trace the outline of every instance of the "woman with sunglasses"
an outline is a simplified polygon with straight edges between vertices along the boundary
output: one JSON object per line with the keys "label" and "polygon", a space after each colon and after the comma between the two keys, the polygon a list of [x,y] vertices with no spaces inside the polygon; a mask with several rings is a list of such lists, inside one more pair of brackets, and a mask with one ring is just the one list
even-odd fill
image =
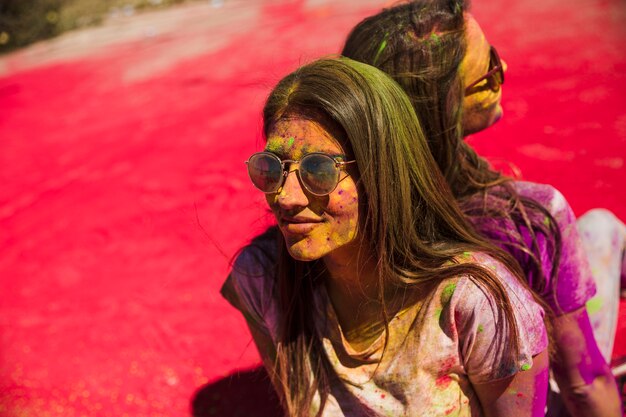
{"label": "woman with sunglasses", "polygon": [[[489,127],[503,115],[500,103],[506,67],[494,47],[490,45],[476,20],[466,12],[464,2],[456,0],[422,0],[396,6],[364,20],[355,27],[346,41],[342,55],[376,66],[392,76],[403,88],[410,98],[427,137],[430,150],[464,213],[481,234],[514,256],[523,269],[528,283],[542,298],[548,311],[553,316],[554,348],[552,370],[571,416],[621,416],[619,395],[607,361],[611,355],[617,315],[620,269],[626,267],[623,256],[626,239],[626,227],[607,210],[593,210],[578,221],[563,196],[551,186],[513,180],[492,169],[462,138]],[[549,409],[551,415],[557,415],[562,407],[555,395]],[[597,307],[591,323],[585,305],[589,301]],[[597,297],[594,279],[599,284]]]}
{"label": "woman with sunglasses", "polygon": [[289,416],[543,416],[547,386],[547,338],[543,322],[543,311],[533,300],[512,257],[479,237],[463,217],[433,159],[408,97],[387,75],[373,67],[344,58],[320,60],[299,69],[282,80],[269,95],[263,112],[266,149],[249,157],[247,169],[253,184],[264,193],[278,224],[241,251],[221,293],[244,314],[265,365]]}

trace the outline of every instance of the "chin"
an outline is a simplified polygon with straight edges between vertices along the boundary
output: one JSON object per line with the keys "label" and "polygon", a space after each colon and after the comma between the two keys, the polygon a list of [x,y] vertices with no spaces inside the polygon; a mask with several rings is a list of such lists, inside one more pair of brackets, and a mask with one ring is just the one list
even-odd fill
{"label": "chin", "polygon": [[292,258],[296,260],[305,262],[312,261],[319,259],[330,252],[332,248],[322,247],[314,242],[311,242],[308,238],[293,240],[285,236],[285,241],[287,249]]}
{"label": "chin", "polygon": [[503,112],[502,108],[499,103],[487,112],[475,112],[467,116],[463,123],[463,135],[465,136],[479,132],[486,129],[496,123],[502,118]]}
{"label": "chin", "polygon": [[503,114],[503,110],[501,106],[502,105],[498,105],[494,112],[494,116],[490,124],[488,125],[490,126],[496,123],[502,118]]}
{"label": "chin", "polygon": [[288,245],[287,249],[289,253],[292,258],[298,261],[305,262],[309,262],[317,260],[322,258],[326,254],[320,254],[315,251],[307,250],[302,250],[299,248],[289,247]]}
{"label": "chin", "polygon": [[490,126],[490,124],[484,121],[480,123],[478,123],[474,121],[475,122],[467,123],[467,122],[463,124],[463,136],[467,136],[481,131],[485,129]]}

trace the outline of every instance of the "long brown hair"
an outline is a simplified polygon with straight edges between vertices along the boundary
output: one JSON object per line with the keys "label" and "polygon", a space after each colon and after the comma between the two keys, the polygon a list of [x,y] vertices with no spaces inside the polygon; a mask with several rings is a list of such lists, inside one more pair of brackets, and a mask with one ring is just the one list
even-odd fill
{"label": "long brown hair", "polygon": [[[462,0],[417,0],[384,10],[378,14],[365,19],[354,28],[346,40],[342,55],[377,67],[393,77],[406,92],[424,129],[430,150],[464,213],[482,234],[507,251],[515,255],[525,273],[527,282],[538,295],[545,295],[548,291],[547,284],[549,276],[552,290],[556,291],[561,245],[561,235],[555,220],[548,210],[535,200],[519,195],[511,179],[496,171],[463,140],[463,106],[464,88],[459,70],[466,51],[465,20],[466,3]],[[544,258],[553,260],[549,270],[545,270],[537,238],[540,233],[546,239]],[[529,243],[524,235],[531,237]]]}
{"label": "long brown hair", "polygon": [[[424,134],[409,100],[399,86],[385,74],[374,67],[345,58],[317,60],[300,68],[280,81],[270,94],[263,110],[265,137],[279,120],[296,117],[310,118],[323,125],[332,124],[330,131],[340,131],[345,151],[357,162],[356,178],[359,195],[359,221],[357,237],[367,244],[378,266],[378,291],[381,305],[386,306],[385,290],[389,288],[430,288],[447,278],[465,275],[494,296],[500,317],[507,325],[501,348],[519,352],[518,333],[511,305],[503,285],[491,271],[477,264],[458,262],[459,257],[466,251],[479,251],[490,255],[501,262],[521,279],[521,270],[513,258],[478,235],[466,220],[456,203],[427,146]],[[289,416],[305,416],[319,403],[318,416],[322,413],[334,375],[316,331],[312,313],[315,288],[323,281],[323,261],[303,262],[295,260],[289,255],[279,233],[275,295],[278,299],[279,326],[275,365],[271,376]],[[388,318],[383,307],[383,321],[387,324]]]}

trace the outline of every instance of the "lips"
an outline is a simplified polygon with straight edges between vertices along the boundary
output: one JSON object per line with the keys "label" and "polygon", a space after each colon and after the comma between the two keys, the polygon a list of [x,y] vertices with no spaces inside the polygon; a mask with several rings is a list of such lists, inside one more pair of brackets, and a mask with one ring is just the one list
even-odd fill
{"label": "lips", "polygon": [[294,234],[306,234],[312,230],[322,222],[322,220],[318,218],[304,217],[281,217],[279,220],[279,224],[281,229],[286,232]]}

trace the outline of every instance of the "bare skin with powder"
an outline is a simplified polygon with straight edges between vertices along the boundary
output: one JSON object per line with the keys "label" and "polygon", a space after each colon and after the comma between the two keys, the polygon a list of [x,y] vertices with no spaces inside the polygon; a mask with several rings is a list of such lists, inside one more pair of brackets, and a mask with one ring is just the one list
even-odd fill
{"label": "bare skin with powder", "polygon": [[[289,166],[289,173],[282,186],[276,193],[268,194],[266,199],[276,218],[287,245],[287,249],[293,258],[304,261],[323,259],[330,278],[326,284],[340,321],[349,338],[357,346],[371,342],[371,338],[349,337],[361,335],[357,330],[365,324],[379,319],[381,307],[376,303],[363,303],[363,299],[376,299],[374,266],[356,268],[360,264],[359,255],[368,253],[359,250],[360,242],[356,240],[359,214],[358,205],[358,193],[355,180],[349,171],[341,173],[336,189],[327,196],[314,196],[302,187],[295,172],[297,166]],[[265,149],[283,159],[298,160],[310,152],[321,152],[346,160],[346,155],[339,141],[317,121],[295,117],[281,120],[271,129]]]}
{"label": "bare skin with powder", "polygon": [[[503,111],[501,104],[502,90],[494,91],[489,88],[486,80],[473,88],[463,99],[463,131],[466,136],[484,129],[494,124],[502,117]],[[466,33],[467,51],[460,67],[460,72],[465,85],[469,85],[488,71],[490,59],[490,45],[478,23],[470,14],[466,14]],[[508,66],[502,60],[505,72]]]}
{"label": "bare skin with powder", "polygon": [[[302,187],[295,172],[298,164],[293,164],[282,186],[276,193],[268,194],[266,199],[276,218],[281,231],[285,238],[289,252],[296,259],[305,261],[319,259],[352,242],[356,236],[358,221],[358,195],[355,180],[346,172],[342,172],[339,183],[334,191],[326,196],[314,196]],[[308,153],[321,152],[345,159],[345,154],[338,141],[318,123],[310,120],[297,118],[279,121],[273,128],[268,138],[265,150],[274,153],[282,159],[299,160]]]}

